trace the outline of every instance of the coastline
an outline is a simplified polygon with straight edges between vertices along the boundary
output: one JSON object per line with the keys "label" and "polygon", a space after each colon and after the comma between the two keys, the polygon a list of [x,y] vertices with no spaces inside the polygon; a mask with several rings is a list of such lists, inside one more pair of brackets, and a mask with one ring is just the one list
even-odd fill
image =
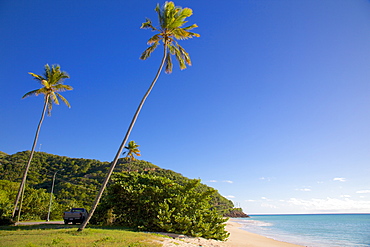
{"label": "coastline", "polygon": [[201,238],[197,238],[189,237],[183,235],[168,233],[159,233],[167,236],[170,238],[164,238],[160,241],[163,245],[163,247],[189,246],[216,247],[301,247],[303,246],[279,241],[256,234],[240,229],[241,225],[231,219],[226,222],[226,229],[230,234],[230,235],[227,241],[223,241],[209,240]]}
{"label": "coastline", "polygon": [[226,224],[226,230],[230,233],[230,237],[225,243],[227,247],[303,247],[300,245],[298,245],[280,241],[269,238],[240,229],[241,225],[236,222],[232,219],[229,219]]}

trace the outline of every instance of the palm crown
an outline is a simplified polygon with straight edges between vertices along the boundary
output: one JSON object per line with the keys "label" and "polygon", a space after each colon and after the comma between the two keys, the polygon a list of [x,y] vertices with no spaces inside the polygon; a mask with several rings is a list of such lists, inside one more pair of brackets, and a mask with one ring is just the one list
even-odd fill
{"label": "palm crown", "polygon": [[22,98],[25,98],[33,95],[37,96],[40,94],[44,94],[45,98],[45,102],[47,102],[48,106],[48,115],[51,115],[51,112],[53,103],[59,105],[59,97],[69,108],[71,104],[60,94],[57,92],[62,92],[73,89],[71,86],[63,84],[64,79],[69,78],[69,75],[65,72],[60,70],[60,65],[53,65],[50,69],[50,66],[46,63],[44,75],[39,75],[29,72],[34,78],[40,82],[43,87],[39,89],[33,90],[25,94]]}
{"label": "palm crown", "polygon": [[150,38],[147,43],[150,45],[142,54],[140,59],[146,60],[156,48],[162,40],[163,41],[166,56],[165,61],[165,73],[171,73],[173,66],[171,58],[171,55],[174,55],[178,61],[181,69],[186,69],[186,64],[191,65],[190,55],[180,46],[176,40],[182,40],[194,37],[200,37],[200,35],[189,31],[199,26],[195,24],[185,27],[182,26],[187,23],[186,18],[192,16],[192,9],[188,8],[183,8],[175,6],[173,2],[165,2],[161,9],[158,3],[155,10],[158,14],[160,27],[158,28],[154,27],[150,19],[146,18],[146,22],[142,23],[141,28],[145,29],[149,28],[155,31],[160,32]]}
{"label": "palm crown", "polygon": [[136,144],[135,141],[131,141],[127,144],[129,145],[124,148],[128,149],[128,152],[126,156],[129,160],[135,160],[135,155],[137,156],[141,156],[140,151],[138,148],[140,145]]}

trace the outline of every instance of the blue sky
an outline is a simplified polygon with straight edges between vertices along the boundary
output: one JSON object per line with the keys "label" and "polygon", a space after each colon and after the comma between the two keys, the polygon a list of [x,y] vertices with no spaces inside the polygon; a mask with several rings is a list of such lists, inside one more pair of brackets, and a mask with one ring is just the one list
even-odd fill
{"label": "blue sky", "polygon": [[[214,0],[211,5],[208,1],[175,1],[176,5],[193,8],[194,15],[188,19],[189,24],[197,23],[199,27],[195,29],[202,37],[181,41],[181,45],[190,53],[193,65],[182,72],[176,67],[171,75],[162,74],[140,115],[130,138],[139,144],[143,159],[191,178],[198,178],[232,200],[248,214],[282,213],[305,213],[370,212],[370,107],[370,1],[364,0],[300,0],[240,0],[224,1]],[[64,82],[74,87],[73,91],[62,93],[72,105],[71,110],[63,105],[53,107],[52,116],[45,118],[36,150],[65,156],[109,161],[113,159],[139,101],[152,80],[159,65],[162,53],[160,46],[149,60],[143,61],[138,58],[147,47],[146,42],[153,34],[150,30],[141,30],[140,26],[147,16],[156,24],[155,1],[150,0],[108,1],[37,0],[33,1],[0,1],[0,66],[1,80],[0,101],[0,150],[10,154],[30,149],[43,106],[42,96],[21,99],[23,94],[40,86],[27,72],[41,74],[46,63],[57,64],[72,77]]]}

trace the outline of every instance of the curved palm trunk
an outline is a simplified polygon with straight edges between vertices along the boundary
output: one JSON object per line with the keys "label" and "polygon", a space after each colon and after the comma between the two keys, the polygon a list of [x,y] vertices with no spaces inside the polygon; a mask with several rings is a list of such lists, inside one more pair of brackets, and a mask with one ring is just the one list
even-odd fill
{"label": "curved palm trunk", "polygon": [[[42,113],[41,118],[38,125],[33,144],[29,158],[28,163],[24,172],[23,176],[18,192],[14,205],[13,213],[12,214],[12,218],[14,218],[17,208],[20,198],[22,198],[21,200],[21,204],[20,205],[22,204],[25,187],[25,184],[30,165],[33,157],[34,152],[37,142],[42,123],[43,122],[48,103],[49,99],[49,95],[47,95],[45,100],[44,107]],[[19,220],[20,213],[21,209],[21,206],[20,207],[18,213],[18,222]]]}
{"label": "curved palm trunk", "polygon": [[167,54],[167,46],[165,43],[164,48],[164,52],[162,60],[159,68],[156,75],[149,88],[143,97],[135,113],[123,140],[111,165],[107,175],[97,195],[90,211],[89,215],[81,225],[78,231],[82,231],[86,226],[93,215],[99,203],[105,189],[109,181],[114,169],[121,154],[124,148],[132,130],[136,122],[138,116],[146,100],[158,79],[161,72],[165,63],[166,58]]}

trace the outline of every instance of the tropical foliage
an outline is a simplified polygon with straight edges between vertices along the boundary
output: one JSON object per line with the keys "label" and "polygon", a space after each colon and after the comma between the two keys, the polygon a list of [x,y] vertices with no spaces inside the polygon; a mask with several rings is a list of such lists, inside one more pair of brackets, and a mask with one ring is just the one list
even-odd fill
{"label": "tropical foliage", "polygon": [[[91,159],[72,158],[50,154],[36,151],[30,168],[27,182],[28,186],[25,191],[24,211],[22,210],[21,220],[34,219],[46,219],[45,208],[48,204],[49,200],[40,198],[49,198],[54,173],[59,170],[56,176],[54,191],[53,206],[51,212],[50,219],[60,219],[63,212],[73,207],[86,207],[88,210],[93,202],[94,196],[104,178],[104,176],[109,168],[109,162],[103,162]],[[16,194],[16,188],[22,178],[22,173],[30,153],[30,151],[23,151],[15,154],[0,156],[0,180],[6,180],[4,186],[0,186],[1,208],[5,210],[2,214],[7,215],[9,211],[7,205],[13,204]],[[123,158],[118,161],[115,172],[119,173],[123,172],[132,171],[139,173],[149,174],[170,179],[183,187],[191,180],[171,170],[163,169],[149,162],[141,160],[137,160],[129,162]],[[221,216],[233,209],[233,203],[215,191],[210,197],[210,204]],[[39,200],[46,204],[42,206],[35,204],[38,200],[30,200],[28,203],[29,192],[36,193]],[[201,183],[194,189],[200,193],[212,189],[206,185]],[[35,208],[40,208],[40,211],[32,214],[27,211],[31,206]]]}
{"label": "tropical foliage", "polygon": [[136,160],[135,156],[141,156],[140,151],[138,148],[140,145],[136,144],[134,141],[130,141],[128,145],[128,146],[125,147],[128,151],[126,155],[127,160],[131,161]]}
{"label": "tropical foliage", "polygon": [[144,174],[132,173],[125,173],[115,174],[114,182],[111,186],[99,209],[101,213],[95,215],[95,221],[102,223],[106,223],[131,227],[142,230],[149,231],[169,232],[183,234],[198,237],[210,238],[219,240],[223,240],[228,237],[228,233],[224,229],[227,218],[223,218],[210,204],[210,196],[216,191],[211,188],[201,191],[197,189],[200,184],[200,180],[189,180],[183,185],[180,184],[170,179],[152,174]]}
{"label": "tropical foliage", "polygon": [[33,95],[37,96],[41,94],[44,95],[45,103],[47,104],[48,114],[50,116],[53,104],[59,105],[59,98],[70,108],[70,104],[59,92],[69,91],[73,89],[71,86],[63,84],[65,79],[69,78],[69,75],[65,72],[60,70],[60,65],[53,65],[50,67],[47,63],[45,66],[45,71],[43,75],[38,75],[34,73],[30,72],[28,73],[43,86],[38,89],[33,90],[25,94],[22,98],[25,98]]}
{"label": "tropical foliage", "polygon": [[191,8],[182,8],[177,6],[172,2],[166,2],[162,7],[162,9],[158,3],[155,9],[158,15],[159,23],[160,24],[158,28],[154,26],[149,18],[142,24],[141,28],[146,29],[151,29],[159,33],[151,37],[147,42],[149,46],[142,54],[140,59],[146,60],[158,46],[161,40],[164,46],[165,73],[171,73],[173,68],[171,55],[174,55],[179,63],[181,69],[186,69],[186,64],[191,65],[190,57],[183,47],[178,44],[177,40],[183,40],[194,37],[200,37],[200,35],[189,31],[199,26],[195,24],[186,27],[182,27],[188,22],[184,20],[194,14]]}
{"label": "tropical foliage", "polygon": [[[46,219],[46,216],[49,204],[50,194],[44,189],[37,189],[26,186],[25,191],[25,195],[23,203],[22,213],[21,220],[33,220]],[[6,224],[11,222],[11,214],[14,201],[16,194],[16,189],[19,183],[12,182],[5,180],[0,180],[0,224]],[[57,208],[61,204],[54,204],[54,213]],[[57,215],[52,215],[55,217]]]}

